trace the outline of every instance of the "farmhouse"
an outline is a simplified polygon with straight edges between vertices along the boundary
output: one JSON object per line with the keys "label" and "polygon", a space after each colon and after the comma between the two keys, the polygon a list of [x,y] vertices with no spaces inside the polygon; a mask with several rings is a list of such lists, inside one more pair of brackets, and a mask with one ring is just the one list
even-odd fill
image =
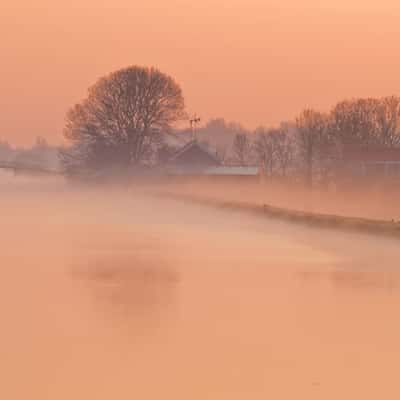
{"label": "farmhouse", "polygon": [[400,179],[400,148],[388,148],[377,146],[366,146],[348,145],[343,148],[343,158],[345,167],[351,171],[353,175],[369,178],[396,178]]}
{"label": "farmhouse", "polygon": [[193,178],[210,181],[218,181],[222,180],[226,181],[239,179],[248,181],[252,180],[259,181],[259,167],[255,166],[231,166],[223,165],[219,159],[217,153],[212,151],[208,148],[196,140],[192,140],[176,151],[167,161],[163,167],[163,173],[170,177],[181,178]]}
{"label": "farmhouse", "polygon": [[169,159],[166,164],[167,172],[171,174],[198,174],[211,167],[215,167],[221,165],[216,153],[213,153],[203,145],[202,145],[196,140],[192,140],[176,151]]}

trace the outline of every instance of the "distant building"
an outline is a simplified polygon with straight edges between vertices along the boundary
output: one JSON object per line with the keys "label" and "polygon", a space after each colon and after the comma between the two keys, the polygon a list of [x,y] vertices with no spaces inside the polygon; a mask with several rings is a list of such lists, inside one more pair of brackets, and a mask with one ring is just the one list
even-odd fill
{"label": "distant building", "polygon": [[259,180],[259,167],[255,166],[231,166],[223,165],[219,159],[217,153],[212,151],[204,145],[200,143],[196,140],[192,140],[176,151],[164,164],[160,166],[164,175],[172,177],[206,179],[208,181],[237,179],[244,180]]}
{"label": "distant building", "polygon": [[400,178],[400,148],[388,148],[377,146],[368,146],[346,145],[343,149],[343,158],[344,164],[347,169],[350,169],[353,175],[375,178],[389,177]]}
{"label": "distant building", "polygon": [[209,150],[195,140],[192,140],[176,151],[169,159],[166,164],[167,173],[178,174],[187,174],[200,173],[206,169],[212,167],[220,166],[221,164],[216,153],[214,154]]}

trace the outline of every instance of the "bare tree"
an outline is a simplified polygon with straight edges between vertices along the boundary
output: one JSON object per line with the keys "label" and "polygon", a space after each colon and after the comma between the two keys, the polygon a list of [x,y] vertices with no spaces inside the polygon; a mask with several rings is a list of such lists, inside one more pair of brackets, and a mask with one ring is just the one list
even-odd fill
{"label": "bare tree", "polygon": [[173,123],[185,116],[184,109],[184,101],[180,87],[173,79],[154,68],[147,68],[132,66],[115,72],[102,78],[93,86],[89,90],[88,97],[81,103],[76,105],[68,111],[64,135],[72,145],[70,149],[62,153],[61,157],[66,167],[83,167],[94,168],[111,162],[126,165],[148,163],[156,152],[155,150],[161,141],[161,132],[169,129]]}
{"label": "bare tree", "polygon": [[268,129],[261,127],[256,129],[255,133],[256,138],[254,142],[254,151],[257,157],[258,162],[267,174],[271,176],[279,172],[281,176],[286,176],[289,165],[293,162],[294,154],[294,144],[291,136],[289,133],[289,125],[282,124],[279,128],[274,128]]}
{"label": "bare tree", "polygon": [[295,151],[295,146],[294,139],[290,131],[290,126],[287,124],[281,124],[280,128],[277,130],[276,139],[276,146],[275,155],[276,161],[280,168],[282,176],[286,178],[289,167],[293,164]]}
{"label": "bare tree", "polygon": [[400,146],[400,98],[394,96],[378,99],[356,99],[344,101],[337,104],[330,113],[329,134],[332,143],[336,143],[338,150],[349,145],[364,147],[375,146],[392,147],[396,147]]}
{"label": "bare tree", "polygon": [[261,167],[268,175],[272,176],[275,162],[276,146],[276,131],[270,130],[263,127],[258,127],[255,132],[256,138],[254,142],[254,151],[257,157],[257,160]]}
{"label": "bare tree", "polygon": [[379,141],[382,145],[389,147],[394,147],[400,145],[400,97],[391,96],[380,99],[379,104],[376,109],[376,122],[377,126],[376,130]]}
{"label": "bare tree", "polygon": [[244,166],[248,165],[250,159],[251,151],[251,144],[248,135],[240,133],[235,135],[233,142],[233,147],[232,147],[234,159],[239,165]]}
{"label": "bare tree", "polygon": [[298,142],[301,159],[304,163],[306,184],[312,187],[314,165],[327,133],[327,117],[322,113],[309,109],[305,109],[296,120]]}
{"label": "bare tree", "polygon": [[361,144],[366,145],[378,143],[378,136],[376,120],[377,111],[379,107],[379,100],[370,98],[368,99],[362,99],[348,100],[338,103],[331,112],[330,117],[330,134],[335,136],[342,144]]}

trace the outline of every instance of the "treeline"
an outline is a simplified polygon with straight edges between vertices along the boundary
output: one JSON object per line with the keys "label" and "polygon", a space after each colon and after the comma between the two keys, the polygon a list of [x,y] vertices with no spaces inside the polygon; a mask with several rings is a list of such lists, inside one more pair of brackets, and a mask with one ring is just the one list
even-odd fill
{"label": "treeline", "polygon": [[347,146],[373,146],[377,148],[391,148],[400,147],[400,97],[391,96],[378,99],[355,99],[343,101],[334,106],[328,114],[309,109],[304,110],[293,122],[283,123],[277,128],[269,128],[261,127],[252,132],[243,132],[236,134],[232,140],[230,156],[224,162],[242,165],[260,165],[267,175],[284,177],[293,176],[303,176],[309,185],[313,181],[327,181],[332,178],[343,159],[343,152]]}
{"label": "treeline", "polygon": [[[95,171],[113,166],[139,171],[164,161],[175,150],[192,138],[191,129],[177,130],[173,128],[177,122],[188,121],[182,89],[173,78],[154,68],[132,66],[112,73],[98,80],[88,91],[87,97],[80,103],[72,107],[67,114],[64,136],[70,143],[69,147],[60,152],[60,159],[67,174],[79,174],[83,171]],[[282,123],[276,128],[259,127],[253,133],[236,123],[228,123],[221,119],[210,120],[205,126],[197,128],[197,140],[209,147],[217,154],[223,164],[250,165],[260,165],[266,175],[281,177],[300,177],[310,184],[314,181],[328,182],[343,157],[343,150],[346,145],[396,147],[400,146],[400,98],[393,96],[379,99],[356,99],[339,102],[328,114],[307,108],[291,122]]]}
{"label": "treeline", "polygon": [[31,147],[17,147],[13,146],[6,141],[0,141],[0,163],[12,163],[21,165],[37,167],[54,171],[60,169],[59,155],[60,149],[59,147],[49,145],[45,139],[39,136]]}

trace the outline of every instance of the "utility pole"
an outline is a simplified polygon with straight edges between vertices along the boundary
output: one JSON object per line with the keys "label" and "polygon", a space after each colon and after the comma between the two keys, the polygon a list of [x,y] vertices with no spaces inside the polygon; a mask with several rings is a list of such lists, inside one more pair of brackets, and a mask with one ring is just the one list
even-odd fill
{"label": "utility pole", "polygon": [[192,140],[197,140],[196,134],[197,132],[197,126],[200,122],[201,120],[195,113],[192,119],[190,119],[190,124],[192,136]]}

